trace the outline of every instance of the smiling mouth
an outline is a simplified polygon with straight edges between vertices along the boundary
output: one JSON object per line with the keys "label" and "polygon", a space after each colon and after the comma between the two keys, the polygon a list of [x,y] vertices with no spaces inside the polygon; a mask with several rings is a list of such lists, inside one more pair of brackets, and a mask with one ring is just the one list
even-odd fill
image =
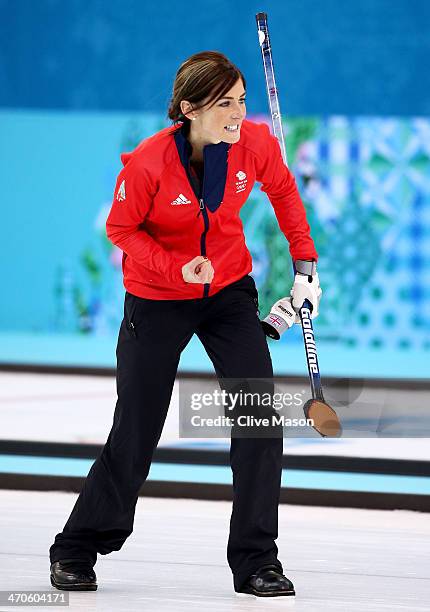
{"label": "smiling mouth", "polygon": [[231,133],[233,133],[239,131],[240,128],[239,124],[235,124],[233,125],[229,125],[224,127],[225,130]]}

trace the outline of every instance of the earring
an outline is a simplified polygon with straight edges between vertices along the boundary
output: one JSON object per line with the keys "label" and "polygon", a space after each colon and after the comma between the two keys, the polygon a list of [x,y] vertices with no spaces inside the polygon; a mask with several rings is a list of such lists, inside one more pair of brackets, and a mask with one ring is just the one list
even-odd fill
{"label": "earring", "polygon": [[196,118],[197,117],[192,117],[193,122]]}

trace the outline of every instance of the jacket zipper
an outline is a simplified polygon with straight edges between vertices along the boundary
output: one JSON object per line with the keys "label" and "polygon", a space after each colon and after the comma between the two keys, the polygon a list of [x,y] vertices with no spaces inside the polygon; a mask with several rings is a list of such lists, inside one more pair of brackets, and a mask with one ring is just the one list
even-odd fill
{"label": "jacket zipper", "polygon": [[[200,193],[196,193],[196,191],[194,188],[193,182],[190,177],[191,173],[190,166],[190,161],[188,161],[188,168],[186,173],[187,175],[188,181],[199,203],[199,211],[197,217],[202,213],[204,221],[204,229],[201,235],[200,242],[201,255],[206,257],[206,236],[209,229],[209,218],[207,210],[202,196],[204,192],[205,166],[203,172],[203,178],[200,185]],[[210,283],[205,283],[203,289],[203,297],[208,297],[210,287]]]}
{"label": "jacket zipper", "polygon": [[[202,212],[204,220],[204,230],[201,236],[201,255],[205,257],[206,255],[206,237],[209,227],[209,219],[207,210],[205,206],[203,198],[199,199],[199,206]],[[208,297],[209,289],[210,287],[210,283],[204,283],[203,297]]]}

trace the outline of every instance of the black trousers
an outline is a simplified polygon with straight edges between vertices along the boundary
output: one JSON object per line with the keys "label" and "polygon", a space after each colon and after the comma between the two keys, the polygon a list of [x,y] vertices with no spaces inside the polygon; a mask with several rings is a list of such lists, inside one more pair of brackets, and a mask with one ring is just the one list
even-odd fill
{"label": "black trousers", "polygon": [[[106,554],[120,549],[132,531],[138,493],[148,474],[153,454],[160,437],[170,401],[181,352],[196,332],[213,364],[218,378],[272,378],[273,370],[266,339],[257,315],[258,295],[253,278],[247,275],[210,297],[188,300],[148,300],[126,293],[124,311],[117,347],[117,401],[111,431],[101,453],[92,466],[69,518],[50,549],[50,563],[63,559],[86,559],[94,565],[98,554]],[[275,564],[282,570],[282,566],[277,557],[278,513],[283,445],[282,437],[231,437],[230,459],[233,476],[233,502],[227,551],[227,557],[236,589],[240,587],[250,574],[262,565]]]}

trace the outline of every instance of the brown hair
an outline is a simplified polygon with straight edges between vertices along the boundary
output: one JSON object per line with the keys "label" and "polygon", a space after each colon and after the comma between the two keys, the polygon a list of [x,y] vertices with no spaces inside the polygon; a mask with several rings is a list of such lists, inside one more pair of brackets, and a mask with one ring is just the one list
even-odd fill
{"label": "brown hair", "polygon": [[206,104],[213,104],[227,93],[240,78],[246,89],[246,83],[242,73],[226,56],[219,52],[213,51],[205,51],[193,55],[183,62],[177,72],[174,83],[172,96],[168,110],[168,116],[173,122],[184,121],[190,121],[183,114],[180,107],[180,102],[187,99],[192,105],[194,110]]}

